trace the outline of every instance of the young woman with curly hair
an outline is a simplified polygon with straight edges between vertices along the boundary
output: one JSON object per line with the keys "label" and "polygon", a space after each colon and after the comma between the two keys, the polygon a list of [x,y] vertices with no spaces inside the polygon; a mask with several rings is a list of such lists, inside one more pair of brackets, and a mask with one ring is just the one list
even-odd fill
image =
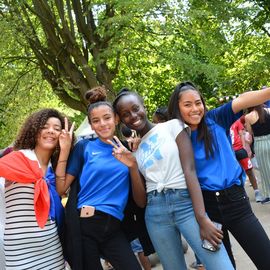
{"label": "young woman with curly hair", "polygon": [[44,109],[34,113],[25,121],[17,138],[14,144],[14,151],[0,159],[0,176],[4,178],[6,183],[5,192],[6,216],[4,238],[4,245],[6,265],[6,270],[17,269],[46,269],[61,270],[65,268],[62,249],[59,238],[57,229],[60,228],[63,211],[60,198],[57,193],[55,187],[56,179],[54,169],[57,163],[63,163],[67,161],[60,158],[63,153],[61,149],[67,144],[71,145],[72,141],[73,126],[69,129],[68,120],[60,113],[56,110],[52,109]]}

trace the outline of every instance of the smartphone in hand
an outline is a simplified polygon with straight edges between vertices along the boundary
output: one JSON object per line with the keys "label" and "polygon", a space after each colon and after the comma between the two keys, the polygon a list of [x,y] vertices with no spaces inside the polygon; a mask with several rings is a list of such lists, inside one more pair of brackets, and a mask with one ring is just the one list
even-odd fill
{"label": "smartphone in hand", "polygon": [[[208,250],[214,252],[218,250],[219,250],[219,246],[216,248],[208,241],[204,239],[202,242],[202,246],[203,248]],[[216,226],[216,228],[220,229],[222,228],[222,224],[215,222],[212,223]]]}

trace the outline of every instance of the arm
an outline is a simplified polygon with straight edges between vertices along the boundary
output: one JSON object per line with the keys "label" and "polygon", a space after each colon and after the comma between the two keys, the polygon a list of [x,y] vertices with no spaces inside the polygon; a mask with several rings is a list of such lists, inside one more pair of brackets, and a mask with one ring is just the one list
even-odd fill
{"label": "arm", "polygon": [[114,147],[113,149],[113,153],[114,157],[127,166],[129,169],[131,179],[132,191],[134,200],[139,207],[145,207],[146,205],[146,193],[145,186],[143,178],[138,169],[138,167],[136,159],[130,151],[124,147],[120,140],[115,136],[114,135],[115,144],[113,141],[109,140],[107,141]]}
{"label": "arm", "polygon": [[266,89],[246,92],[242,94],[238,97],[232,101],[232,109],[234,113],[236,113],[242,111],[242,110],[247,108],[256,106],[261,104],[270,99],[270,88],[268,88]]}
{"label": "arm", "polygon": [[56,189],[58,193],[60,196],[64,195],[74,180],[76,178],[72,175],[68,174],[66,174],[66,170],[67,160],[69,155],[69,151],[61,151],[59,157],[56,169]]}
{"label": "arm", "polygon": [[136,160],[135,159],[134,166],[129,168],[131,180],[132,190],[132,192],[134,200],[138,206],[142,208],[146,206],[146,192],[145,187],[144,180],[143,176],[139,172]]}
{"label": "arm", "polygon": [[221,243],[221,239],[223,238],[222,231],[216,228],[209,218],[206,215],[202,194],[198,179],[195,170],[194,158],[193,153],[191,141],[185,129],[178,134],[176,139],[177,147],[178,145],[180,159],[183,171],[185,176],[187,187],[189,191],[191,198],[194,210],[195,215],[200,227],[200,233],[202,239],[206,239],[210,242],[216,247],[217,245]]}
{"label": "arm", "polygon": [[74,176],[69,174],[63,174],[65,173],[61,174],[66,176],[61,177],[57,177],[56,180],[56,190],[60,196],[64,195],[74,180],[75,178]]}
{"label": "arm", "polygon": [[75,178],[74,176],[66,174],[66,168],[69,155],[72,144],[72,140],[74,127],[74,122],[72,125],[69,131],[68,128],[68,122],[66,118],[65,119],[65,129],[63,129],[61,135],[59,136],[59,140],[60,152],[55,172],[56,176],[56,189],[59,195],[62,196],[67,190]]}
{"label": "arm", "polygon": [[245,148],[246,144],[245,135],[244,130],[239,130],[239,134],[242,144],[243,148]]}
{"label": "arm", "polygon": [[256,111],[251,111],[251,112],[245,115],[245,125],[248,132],[252,135],[253,135],[253,131],[251,125],[255,123],[255,122],[259,119],[254,117],[254,112]]}

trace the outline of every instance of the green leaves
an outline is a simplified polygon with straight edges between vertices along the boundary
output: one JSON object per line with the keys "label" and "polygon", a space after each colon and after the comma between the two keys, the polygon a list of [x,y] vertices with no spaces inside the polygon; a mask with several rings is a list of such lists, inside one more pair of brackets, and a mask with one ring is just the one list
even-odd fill
{"label": "green leaves", "polygon": [[83,96],[87,90],[99,84],[105,85],[110,91],[110,100],[124,85],[137,91],[143,96],[150,116],[157,107],[166,104],[176,83],[183,80],[191,80],[202,90],[210,107],[219,106],[219,97],[236,95],[247,89],[253,89],[269,84],[269,59],[270,51],[269,5],[268,1],[252,1],[236,0],[232,1],[216,0],[192,0],[186,1],[174,0],[151,0],[147,1],[137,0],[82,1],[6,0],[0,7],[0,26],[1,30],[0,43],[0,133],[2,146],[13,140],[18,126],[29,113],[44,106],[57,107],[66,111],[79,122],[87,106]]}

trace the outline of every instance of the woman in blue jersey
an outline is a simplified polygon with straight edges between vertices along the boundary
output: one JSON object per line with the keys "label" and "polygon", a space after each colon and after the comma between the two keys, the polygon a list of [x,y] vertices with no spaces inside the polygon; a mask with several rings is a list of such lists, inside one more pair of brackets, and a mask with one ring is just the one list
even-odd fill
{"label": "woman in blue jersey", "polygon": [[263,270],[269,269],[270,265],[270,241],[260,223],[252,211],[247,194],[244,189],[245,175],[236,158],[228,137],[230,126],[241,116],[240,111],[248,107],[254,106],[270,99],[270,88],[264,91],[253,91],[245,93],[228,103],[211,111],[207,111],[203,97],[193,84],[189,82],[185,82],[177,85],[175,90],[171,96],[168,109],[170,119],[179,119],[189,125],[191,129],[191,137],[195,160],[196,171],[202,191],[206,211],[211,220],[223,224],[222,229],[224,233],[223,242],[234,265],[235,264],[230,245],[228,235],[228,231],[230,231],[254,263],[258,269]]}
{"label": "woman in blue jersey", "polygon": [[196,176],[190,139],[185,125],[176,119],[155,125],[148,120],[146,114],[142,98],[134,92],[132,92],[127,89],[123,89],[116,98],[113,104],[115,110],[124,124],[131,129],[136,131],[141,137],[141,141],[135,154],[139,169],[145,179],[147,194],[147,202],[146,206],[145,219],[149,235],[156,250],[164,270],[187,269],[183,253],[182,244],[180,238],[182,234],[195,252],[200,258],[208,270],[227,269],[225,270],[234,269],[225,250],[223,245],[220,245],[220,250],[213,252],[202,248],[202,239],[206,239],[216,247],[218,246],[222,238],[222,231],[216,228],[207,216],[206,216],[200,187]]}
{"label": "woman in blue jersey", "polygon": [[[139,270],[140,267],[136,258],[133,253],[128,241],[125,237],[120,227],[124,215],[123,212],[128,199],[130,177],[135,202],[139,205],[143,205],[145,200],[145,195],[144,186],[139,174],[136,161],[131,152],[128,151],[114,135],[117,119],[111,104],[106,101],[106,90],[100,86],[91,90],[86,97],[90,103],[88,107],[88,117],[91,127],[99,137],[94,140],[82,140],[77,143],[70,155],[67,167],[66,162],[69,152],[68,142],[65,155],[60,156],[56,173],[58,178],[57,185],[57,190],[61,195],[67,190],[76,177],[79,181],[80,189],[77,196],[77,212],[80,222],[80,236],[82,252],[82,266],[80,269],[94,270],[99,270],[103,269],[100,260],[101,255],[107,258],[114,268],[122,270],[130,269],[135,270]],[[73,265],[71,269],[79,269],[77,265]],[[72,251],[76,253],[77,249]],[[139,194],[136,190],[140,190]]]}

